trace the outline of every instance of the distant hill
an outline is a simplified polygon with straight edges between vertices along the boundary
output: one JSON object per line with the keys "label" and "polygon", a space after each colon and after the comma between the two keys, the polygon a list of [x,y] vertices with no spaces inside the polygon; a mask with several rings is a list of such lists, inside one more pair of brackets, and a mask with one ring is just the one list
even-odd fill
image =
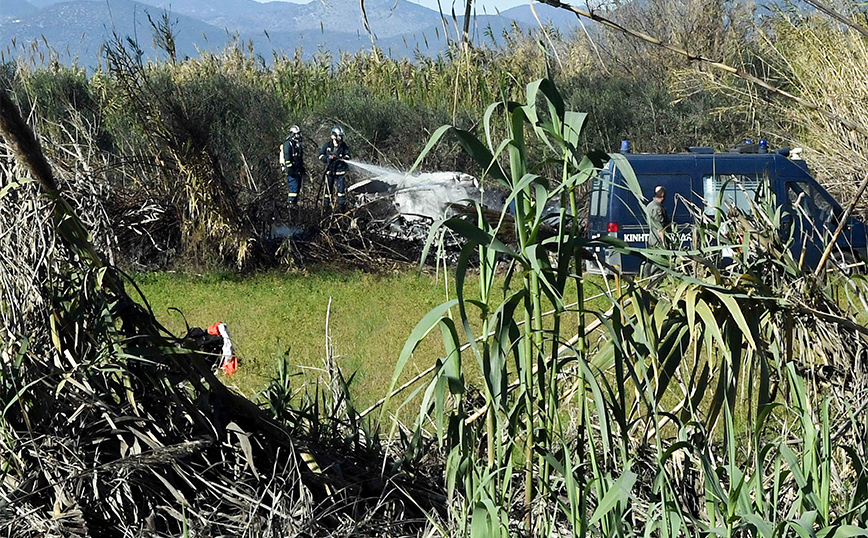
{"label": "distant hill", "polygon": [[[135,39],[148,60],[161,57],[152,44],[153,32],[147,16],[156,20],[167,12],[176,35],[176,47],[179,57],[198,55],[200,50],[219,50],[234,39],[253,43],[255,52],[270,60],[273,53],[291,55],[300,47],[306,59],[318,52],[326,52],[337,58],[340,53],[371,49],[371,39],[364,26],[358,0],[313,0],[306,4],[279,2],[260,3],[249,0],[0,0],[0,61],[19,56],[32,57],[46,53],[45,41],[59,53],[61,62],[77,61],[78,65],[91,67],[97,64],[101,47],[115,35]],[[449,39],[457,39],[456,23],[449,14],[444,19],[438,12],[405,0],[366,0],[366,14],[377,45],[393,57],[435,56],[444,50]],[[479,14],[473,18],[472,39],[476,42],[498,42],[502,33],[516,21],[522,26],[533,27],[539,26],[527,6],[520,6],[498,14]],[[543,21],[550,20],[558,28],[575,18],[545,4],[534,4]],[[458,16],[457,27],[461,27],[463,18]]]}
{"label": "distant hill", "polygon": [[[33,52],[46,54],[45,41],[60,55],[60,62],[77,61],[80,66],[95,66],[101,48],[117,34],[124,40],[128,37],[136,39],[145,56],[154,60],[158,55],[152,40],[153,32],[147,16],[159,16],[160,11],[132,0],[121,0],[99,1],[79,0],[74,2],[54,3],[22,17],[0,24],[0,35],[12,37],[16,45],[13,50],[5,49],[5,56],[17,54],[27,57]],[[199,55],[199,49],[217,48],[227,42],[224,31],[195,19],[179,15],[173,15],[177,36],[177,53],[179,57]]]}
{"label": "distant hill", "polygon": [[[303,5],[286,2],[273,2],[261,4],[247,0],[257,6],[234,10],[214,9],[200,19],[212,25],[242,32],[269,32],[315,30],[348,33],[365,32],[358,0],[315,0]],[[439,21],[437,13],[422,6],[401,0],[396,4],[390,0],[368,0],[365,5],[369,24],[377,37],[389,37],[405,34],[431,26]],[[178,12],[187,13],[193,9],[186,6]],[[156,3],[167,3],[160,0],[147,0]]]}
{"label": "distant hill", "polygon": [[36,12],[38,8],[31,3],[24,0],[0,0],[0,21],[7,19],[20,17]]}
{"label": "distant hill", "polygon": [[551,23],[551,26],[563,32],[579,27],[579,22],[576,16],[569,11],[538,2],[533,2],[533,12],[530,4],[525,4],[508,9],[500,13],[504,17],[532,27],[538,27],[539,23],[534,15],[534,11],[543,25]]}
{"label": "distant hill", "polygon": [[[27,0],[28,3],[37,8],[41,8],[55,4],[60,3],[66,0]],[[2,0],[3,11],[6,9],[7,4],[11,4],[16,3],[16,0]]]}
{"label": "distant hill", "polygon": [[[215,16],[237,14],[261,10],[264,4],[251,0],[141,0],[142,2],[151,6],[196,18],[206,22]],[[285,2],[276,2],[282,4]]]}

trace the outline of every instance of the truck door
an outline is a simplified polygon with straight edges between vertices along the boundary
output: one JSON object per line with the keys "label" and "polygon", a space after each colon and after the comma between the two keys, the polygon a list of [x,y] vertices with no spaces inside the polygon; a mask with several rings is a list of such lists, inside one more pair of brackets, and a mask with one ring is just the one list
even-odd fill
{"label": "truck door", "polygon": [[[636,174],[641,188],[642,199],[627,188],[621,174],[613,172],[613,166],[607,166],[593,181],[589,199],[588,228],[589,237],[594,238],[604,235],[616,236],[636,248],[645,248],[648,235],[648,227],[645,206],[652,197],[656,186],[661,185],[667,189],[667,198],[664,204],[675,226],[679,231],[680,244],[675,244],[672,248],[685,248],[690,246],[690,235],[687,226],[692,220],[685,202],[696,203],[691,176],[686,174]],[[596,256],[622,273],[634,274],[639,272],[641,261],[640,257],[629,255],[623,256],[608,249],[597,247]],[[588,270],[593,272],[597,269],[589,262]]]}
{"label": "truck door", "polygon": [[692,248],[692,234],[690,228],[694,220],[688,204],[697,205],[697,197],[695,193],[692,177],[687,174],[645,174],[638,177],[645,199],[640,209],[642,217],[642,240],[647,242],[648,226],[644,205],[653,198],[656,186],[662,186],[667,190],[667,195],[663,204],[667,211],[672,222],[673,242],[671,249],[687,249]]}
{"label": "truck door", "polygon": [[609,213],[609,199],[612,188],[612,175],[610,169],[603,169],[597,177],[593,180],[589,199],[588,220],[587,228],[589,237],[594,238],[598,237],[607,232],[607,228]]}
{"label": "truck door", "polygon": [[[785,184],[785,213],[784,232],[791,231],[793,240],[791,250],[795,259],[806,269],[813,270],[818,264],[826,245],[830,242],[844,212],[840,206],[823,188],[813,181],[800,179],[786,179]],[[851,270],[864,260],[866,255],[866,245],[865,224],[851,217],[839,237],[831,253],[832,258],[842,265],[844,271]]]}
{"label": "truck door", "polygon": [[[631,246],[637,248],[646,248],[648,239],[649,227],[645,207],[653,197],[656,186],[662,186],[668,191],[664,204],[672,223],[673,240],[672,249],[688,249],[692,247],[692,236],[689,228],[693,221],[687,203],[696,204],[696,199],[691,176],[687,174],[665,174],[645,173],[636,175],[642,190],[643,199],[637,199],[634,193],[624,190],[620,204],[614,204],[615,211],[610,220],[616,223],[621,238]],[[623,256],[622,261],[622,270],[626,273],[638,273],[642,260],[635,256]]]}
{"label": "truck door", "polygon": [[828,195],[811,182],[807,181],[788,180],[785,182],[786,226],[792,235],[792,243],[791,248],[794,258],[805,268],[812,268],[817,266],[823,251],[837,225],[836,213],[840,213],[838,206]]}

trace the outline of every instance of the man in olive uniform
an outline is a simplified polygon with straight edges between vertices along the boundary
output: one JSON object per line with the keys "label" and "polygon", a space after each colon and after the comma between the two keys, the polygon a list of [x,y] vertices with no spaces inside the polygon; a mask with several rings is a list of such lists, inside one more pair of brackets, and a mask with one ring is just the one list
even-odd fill
{"label": "man in olive uniform", "polygon": [[[666,189],[662,186],[656,186],[654,193],[654,197],[647,205],[645,209],[649,227],[649,234],[647,242],[647,248],[654,249],[665,249],[669,248],[666,233],[671,223],[671,220],[667,211],[663,204],[666,197]],[[645,262],[642,268],[642,277],[650,277],[661,271],[653,263]]]}
{"label": "man in olive uniform", "polygon": [[289,135],[281,146],[280,151],[280,163],[282,172],[286,175],[288,187],[288,200],[290,207],[294,208],[297,206],[298,196],[300,190],[302,177],[305,172],[303,155],[302,136],[300,128],[296,125],[292,125],[289,130]]}

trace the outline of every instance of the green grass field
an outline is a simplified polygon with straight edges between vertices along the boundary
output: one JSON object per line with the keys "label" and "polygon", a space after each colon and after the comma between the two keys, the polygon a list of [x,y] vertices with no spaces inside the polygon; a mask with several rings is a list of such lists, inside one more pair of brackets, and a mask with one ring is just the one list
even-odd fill
{"label": "green grass field", "polygon": [[[220,320],[226,324],[242,364],[237,374],[226,382],[251,397],[264,388],[275,367],[278,357],[287,352],[293,365],[313,378],[322,367],[326,351],[326,321],[337,363],[346,375],[356,374],[352,387],[360,405],[368,405],[387,391],[398,355],[413,327],[432,308],[446,299],[443,280],[430,275],[417,276],[410,272],[386,276],[361,273],[321,270],[308,272],[273,272],[245,277],[212,274],[200,276],[163,273],[137,275],[135,279],[160,321],[176,335],[185,334],[187,324],[204,328]],[[430,338],[419,351],[409,367],[410,372],[425,370],[443,348],[439,339]]]}
{"label": "green grass field", "polygon": [[[309,271],[271,272],[243,277],[227,274],[204,274],[149,273],[136,275],[135,279],[159,320],[176,335],[184,335],[187,326],[204,328],[218,321],[226,323],[242,365],[235,376],[224,380],[251,398],[264,389],[281,356],[288,351],[291,363],[308,383],[318,377],[326,352],[326,320],[328,316],[331,341],[337,361],[345,376],[356,375],[350,388],[358,407],[362,409],[386,395],[399,355],[413,328],[429,310],[454,296],[454,281],[430,274],[417,275],[411,270],[386,275],[318,269]],[[439,334],[431,334],[416,352],[404,372],[402,379],[408,379],[429,367],[442,355],[442,341]],[[466,286],[468,295],[477,284],[471,279]],[[468,368],[473,372],[472,357],[467,353]],[[598,307],[606,308],[603,300]]]}

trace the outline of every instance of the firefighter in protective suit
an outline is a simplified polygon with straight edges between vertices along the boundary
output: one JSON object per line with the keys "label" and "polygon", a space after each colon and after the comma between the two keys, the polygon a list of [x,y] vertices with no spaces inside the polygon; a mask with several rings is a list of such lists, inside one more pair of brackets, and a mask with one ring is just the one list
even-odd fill
{"label": "firefighter in protective suit", "polygon": [[303,156],[302,135],[300,128],[296,125],[292,125],[289,130],[289,134],[280,148],[280,163],[282,172],[285,174],[288,186],[288,201],[291,207],[296,208],[302,179],[305,172]]}
{"label": "firefighter in protective suit", "polygon": [[324,197],[324,208],[331,208],[332,196],[337,195],[337,209],[342,210],[345,204],[346,190],[345,176],[348,168],[346,160],[350,159],[350,151],[344,139],[344,130],[339,126],[335,126],[331,133],[331,139],[320,149],[319,158],[326,166],[325,173],[326,187]]}

